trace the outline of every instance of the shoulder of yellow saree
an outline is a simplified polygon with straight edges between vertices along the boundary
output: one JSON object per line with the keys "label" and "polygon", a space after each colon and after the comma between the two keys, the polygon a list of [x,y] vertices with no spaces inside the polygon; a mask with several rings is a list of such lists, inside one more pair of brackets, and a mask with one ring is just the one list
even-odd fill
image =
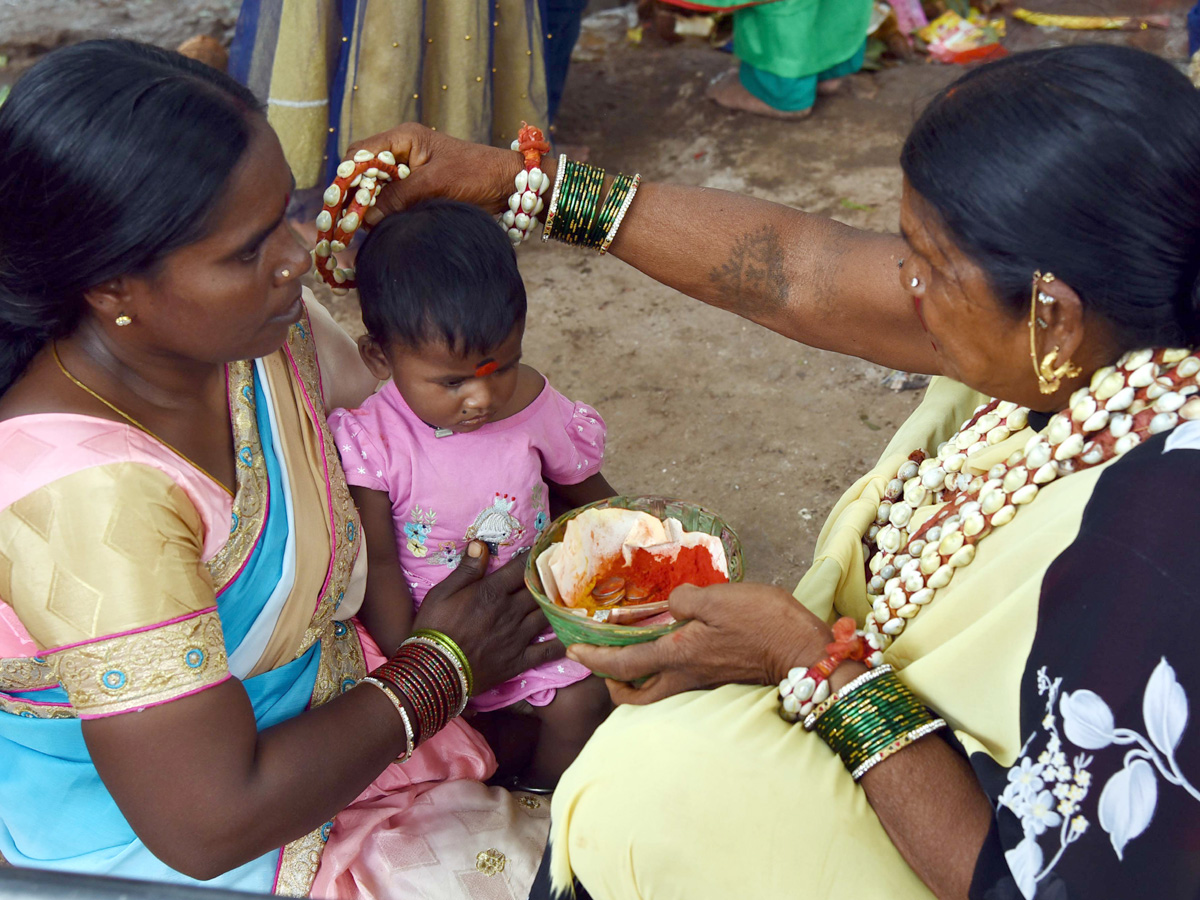
{"label": "shoulder of yellow saree", "polygon": [[150,465],[125,461],[80,469],[33,490],[0,511],[0,593],[54,669],[80,717],[106,715],[156,705],[219,683],[228,677],[222,632],[207,571],[202,563],[203,524],[194,504],[168,474]]}
{"label": "shoulder of yellow saree", "polygon": [[893,478],[902,460],[918,448],[930,452],[950,436],[978,405],[987,399],[981,394],[949,379],[938,377],[933,379],[920,405],[898,430],[883,452],[876,466],[847,490],[832,509],[817,539],[812,565],[795,590],[795,596],[819,617],[830,621],[838,615],[853,615],[861,621],[870,610],[866,597],[862,537],[874,519],[888,481]]}

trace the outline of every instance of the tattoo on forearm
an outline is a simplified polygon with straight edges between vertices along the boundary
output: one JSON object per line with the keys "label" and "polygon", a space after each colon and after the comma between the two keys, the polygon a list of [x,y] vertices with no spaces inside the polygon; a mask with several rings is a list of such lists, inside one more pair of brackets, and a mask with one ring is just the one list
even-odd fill
{"label": "tattoo on forearm", "polygon": [[711,270],[708,278],[721,294],[715,304],[745,316],[761,315],[782,309],[787,303],[789,288],[784,265],[785,256],[779,231],[774,225],[764,225],[738,239],[727,261]]}

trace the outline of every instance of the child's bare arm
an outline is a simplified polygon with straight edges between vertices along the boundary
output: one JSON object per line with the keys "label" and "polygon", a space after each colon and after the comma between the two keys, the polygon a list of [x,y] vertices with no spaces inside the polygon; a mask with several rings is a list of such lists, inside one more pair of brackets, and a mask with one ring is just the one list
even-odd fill
{"label": "child's bare arm", "polygon": [[393,527],[391,501],[386,493],[352,485],[350,491],[360,513],[367,555],[368,573],[364,600],[358,616],[363,625],[385,655],[390,657],[411,633],[413,616],[413,600],[401,567]]}
{"label": "child's bare arm", "polygon": [[614,496],[618,493],[607,481],[601,472],[599,472],[581,482],[571,485],[566,485],[549,482],[551,516],[555,518],[565,512],[595,501]]}

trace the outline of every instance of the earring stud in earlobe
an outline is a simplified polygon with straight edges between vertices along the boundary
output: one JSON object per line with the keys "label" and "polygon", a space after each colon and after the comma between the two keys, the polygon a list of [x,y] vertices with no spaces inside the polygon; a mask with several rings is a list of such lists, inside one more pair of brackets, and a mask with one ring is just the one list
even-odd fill
{"label": "earring stud in earlobe", "polygon": [[125,327],[132,324],[132,318],[126,314],[119,314],[115,320],[115,324],[119,327]]}
{"label": "earring stud in earlobe", "polygon": [[919,280],[917,277],[913,277],[910,281],[910,287],[916,289],[919,285]]}
{"label": "earring stud in earlobe", "polygon": [[290,270],[285,268],[285,269],[280,270],[280,277],[287,279],[291,275]]}

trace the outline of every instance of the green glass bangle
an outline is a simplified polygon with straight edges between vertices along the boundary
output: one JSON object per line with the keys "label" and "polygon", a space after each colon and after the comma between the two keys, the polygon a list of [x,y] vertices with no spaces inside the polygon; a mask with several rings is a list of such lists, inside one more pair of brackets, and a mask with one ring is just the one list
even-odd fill
{"label": "green glass bangle", "polygon": [[596,218],[588,237],[588,245],[598,248],[602,245],[625,200],[633,184],[633,177],[624,175],[617,175]]}
{"label": "green glass bangle", "polygon": [[905,687],[892,672],[862,685],[849,696],[831,706],[814,725],[814,729],[839,756],[850,772],[858,772],[869,761],[874,759],[908,735],[920,731],[935,720],[915,695]]}

